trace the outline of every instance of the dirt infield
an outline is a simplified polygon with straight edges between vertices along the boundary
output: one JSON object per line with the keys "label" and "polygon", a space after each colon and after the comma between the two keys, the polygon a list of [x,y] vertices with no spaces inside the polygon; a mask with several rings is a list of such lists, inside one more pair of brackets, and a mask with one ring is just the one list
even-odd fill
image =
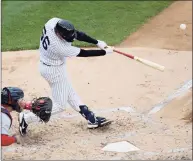
{"label": "dirt infield", "polygon": [[[24,142],[23,146],[17,145],[2,148],[2,154],[3,160],[22,160],[87,159],[127,160],[132,159],[192,159],[192,124],[191,120],[192,102],[192,88],[186,93],[168,103],[166,106],[155,114],[147,115],[153,106],[164,100],[178,88],[183,85],[185,81],[192,79],[192,2],[188,1],[180,1],[173,4],[159,15],[154,18],[121,44],[116,47],[120,50],[128,52],[133,54],[156,62],[165,66],[166,70],[161,72],[148,67],[115,53],[104,57],[92,58],[72,58],[67,61],[67,71],[74,87],[85,103],[99,114],[115,120],[110,127],[94,130],[90,130],[86,129],[86,123],[83,118],[70,108],[68,108],[61,114],[52,118],[46,125],[42,124],[29,124],[29,134],[24,138]],[[18,86],[23,88],[26,95],[26,99],[30,99],[34,96],[50,96],[50,90],[48,85],[45,80],[41,77],[38,71],[39,53],[36,50],[32,51],[2,52],[2,86]],[[107,143],[126,140],[140,149],[140,151],[124,153],[105,152],[101,150]],[[134,110],[130,113],[120,109],[113,111],[112,108],[120,108],[122,107],[130,107]],[[187,23],[187,30],[181,31],[178,26],[182,23]],[[18,124],[16,120],[13,124],[12,134],[17,131]],[[17,119],[17,115],[14,113],[14,118]]]}

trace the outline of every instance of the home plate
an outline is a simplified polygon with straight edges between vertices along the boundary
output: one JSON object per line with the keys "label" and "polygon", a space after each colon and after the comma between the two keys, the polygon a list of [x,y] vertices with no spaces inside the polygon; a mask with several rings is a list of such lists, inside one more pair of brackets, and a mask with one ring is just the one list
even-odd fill
{"label": "home plate", "polygon": [[122,142],[111,143],[105,146],[102,150],[105,151],[122,152],[127,152],[141,150],[139,149],[133,145],[126,141],[120,141]]}

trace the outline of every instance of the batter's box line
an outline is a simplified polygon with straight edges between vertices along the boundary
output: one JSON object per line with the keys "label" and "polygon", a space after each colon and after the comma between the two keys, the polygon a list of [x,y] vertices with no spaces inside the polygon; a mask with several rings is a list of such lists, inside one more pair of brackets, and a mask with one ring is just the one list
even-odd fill
{"label": "batter's box line", "polygon": [[159,151],[155,152],[151,151],[143,151],[142,155],[147,156],[152,156],[156,155],[167,154],[178,153],[191,151],[193,149],[191,147],[188,147],[184,148],[175,148],[168,150]]}
{"label": "batter's box line", "polygon": [[192,86],[192,80],[189,80],[185,82],[183,86],[182,86],[178,89],[177,90],[177,91],[167,97],[167,99],[154,106],[149,112],[148,115],[150,115],[155,113],[159,111],[170,102],[175,98],[188,91]]}

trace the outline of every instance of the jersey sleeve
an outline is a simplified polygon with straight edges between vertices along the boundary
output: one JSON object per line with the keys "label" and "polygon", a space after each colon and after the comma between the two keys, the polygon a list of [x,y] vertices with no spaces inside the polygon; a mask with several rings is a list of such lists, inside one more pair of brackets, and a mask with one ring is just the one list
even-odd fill
{"label": "jersey sleeve", "polygon": [[3,134],[1,134],[1,146],[8,146],[14,143],[16,143],[16,138],[14,136],[10,136]]}

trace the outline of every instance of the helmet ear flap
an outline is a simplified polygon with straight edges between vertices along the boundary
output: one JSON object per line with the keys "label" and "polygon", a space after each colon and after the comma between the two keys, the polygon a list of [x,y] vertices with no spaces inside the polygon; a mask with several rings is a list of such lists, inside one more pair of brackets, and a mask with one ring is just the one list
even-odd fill
{"label": "helmet ear flap", "polygon": [[12,99],[10,91],[6,88],[8,96],[8,104],[12,105],[10,104],[12,104]]}
{"label": "helmet ear flap", "polygon": [[2,104],[4,104],[12,107],[12,109],[18,112],[21,112],[21,109],[18,103],[18,101],[19,99],[24,97],[24,93],[23,92],[20,88],[14,87],[6,87],[4,88],[3,89],[1,95],[2,100]]}

